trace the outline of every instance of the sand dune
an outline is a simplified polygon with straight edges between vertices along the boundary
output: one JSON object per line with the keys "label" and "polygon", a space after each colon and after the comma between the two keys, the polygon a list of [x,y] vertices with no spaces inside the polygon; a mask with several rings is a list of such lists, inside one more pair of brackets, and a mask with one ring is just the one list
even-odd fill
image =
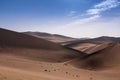
{"label": "sand dune", "polygon": [[84,57],[81,59],[76,59],[72,62],[76,67],[85,68],[83,69],[97,70],[112,69],[113,68],[120,67],[120,44],[119,43],[117,44],[112,44],[106,48],[102,50],[96,52],[88,55]]}
{"label": "sand dune", "polygon": [[120,43],[120,38],[119,37],[115,37],[101,36],[103,37],[93,38],[87,38],[82,40],[80,39],[66,42],[63,43],[63,45],[74,49],[77,50],[84,52],[88,54],[90,54],[103,49],[109,46],[109,44],[114,43]]}
{"label": "sand dune", "polygon": [[16,32],[3,29],[0,29],[0,80],[120,80],[120,53],[119,55],[120,49],[120,44],[112,44],[108,46],[102,50],[96,52],[88,55],[88,54],[69,48],[61,46],[58,44],[53,43],[42,39],[31,36]]}
{"label": "sand dune", "polygon": [[113,69],[106,70],[102,71],[95,71],[87,70],[75,67],[74,67],[69,64],[66,65],[65,63],[55,63],[49,62],[37,61],[23,58],[11,55],[7,55],[3,54],[4,55],[0,55],[0,80],[118,80],[120,79],[119,74],[120,72],[119,71],[120,67],[116,68],[115,70]]}
{"label": "sand dune", "polygon": [[100,44],[103,43],[101,44],[106,43],[120,43],[120,37],[114,37],[102,36],[103,37],[93,38],[89,38],[91,39],[87,38],[82,40],[81,39],[70,41],[64,43],[66,47],[67,46],[70,47],[83,43],[90,43],[94,44],[92,43],[96,44]]}
{"label": "sand dune", "polygon": [[49,41],[38,38],[31,36],[20,33],[15,32],[7,30],[1,29],[0,30],[0,45],[1,51],[5,52],[3,53],[8,53],[12,55],[20,56],[32,59],[47,61],[59,62],[63,62],[64,61],[73,59],[79,56],[82,56],[83,53],[81,52],[77,52],[72,50],[68,48],[66,48],[57,44],[50,42]]}
{"label": "sand dune", "polygon": [[83,43],[70,47],[76,50],[78,50],[84,52],[88,54],[91,54],[98,51],[103,49],[109,46],[111,44],[109,43],[98,44],[90,43]]}
{"label": "sand dune", "polygon": [[37,49],[35,48],[42,49],[50,49],[57,50],[63,48],[58,45],[53,43],[46,40],[45,40],[31,36],[20,33],[18,33],[16,32],[3,29],[0,29],[0,45],[4,47],[5,46],[16,47],[20,47],[24,48],[22,47],[27,48],[33,48]]}
{"label": "sand dune", "polygon": [[51,41],[57,43],[61,43],[69,41],[76,40],[76,38],[69,37],[61,35],[55,34],[46,33],[40,32],[33,32],[27,31],[29,32],[23,32],[24,34],[31,35],[38,38],[42,38],[46,40]]}

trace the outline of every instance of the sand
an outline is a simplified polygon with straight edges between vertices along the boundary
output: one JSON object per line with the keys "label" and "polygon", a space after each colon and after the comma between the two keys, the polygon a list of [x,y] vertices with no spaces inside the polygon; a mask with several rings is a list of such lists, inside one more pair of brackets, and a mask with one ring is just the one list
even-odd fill
{"label": "sand", "polygon": [[113,68],[104,70],[96,71],[88,70],[80,68],[78,68],[64,62],[65,63],[57,63],[40,61],[39,59],[39,61],[28,59],[22,58],[17,56],[16,58],[16,56],[3,54],[3,55],[0,56],[0,80],[118,80],[120,79],[119,75],[120,71],[119,72],[120,68],[120,67]]}
{"label": "sand", "polygon": [[102,70],[106,69],[104,70],[108,69],[112,69],[118,67],[120,67],[120,44],[118,43],[116,44],[112,44],[108,46],[108,47],[104,49],[91,54],[87,55],[82,58],[78,58],[74,60],[73,61],[72,63],[77,67],[92,70]]}
{"label": "sand", "polygon": [[1,29],[0,30],[0,80],[120,80],[120,43],[112,44],[103,49],[98,51],[91,54],[87,54],[83,52],[78,51],[68,48],[61,46],[61,45],[50,42],[43,39],[38,38],[19,33],[7,30]]}
{"label": "sand", "polygon": [[97,51],[104,49],[110,45],[110,43],[97,44],[93,43],[80,43],[82,44],[75,45],[70,48],[72,48],[76,50],[81,51],[88,54],[91,54]]}
{"label": "sand", "polygon": [[38,38],[42,38],[49,41],[56,43],[60,43],[58,44],[65,42],[76,40],[76,38],[74,38],[66,36],[55,34],[46,33],[40,32],[31,32],[27,31],[29,32],[22,32],[22,33],[33,36]]}

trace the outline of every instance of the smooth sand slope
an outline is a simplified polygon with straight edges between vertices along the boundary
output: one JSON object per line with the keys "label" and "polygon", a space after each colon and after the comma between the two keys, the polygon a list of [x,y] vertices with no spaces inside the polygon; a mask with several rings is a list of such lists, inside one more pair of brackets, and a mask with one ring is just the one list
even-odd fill
{"label": "smooth sand slope", "polygon": [[106,43],[120,43],[120,37],[114,37],[102,36],[103,37],[93,38],[87,38],[81,39],[70,41],[63,43],[64,45],[69,47],[77,45],[83,43],[90,43],[99,44],[103,43],[101,44]]}
{"label": "smooth sand slope", "polygon": [[[84,68],[79,68],[75,66],[75,67],[69,64],[67,63],[69,62],[60,63],[46,62],[39,60],[39,61],[28,59],[23,58],[19,56],[8,55],[8,52],[6,55],[5,51],[3,54],[0,54],[0,80],[118,80],[120,79],[119,74],[120,76],[120,67],[118,66],[115,68],[110,68],[102,70],[95,71],[93,70],[88,70]],[[23,51],[25,52],[24,49]]]}
{"label": "smooth sand slope", "polygon": [[112,68],[120,67],[120,44],[118,43],[116,44],[112,44],[106,48],[102,50],[96,52],[83,57],[82,59],[78,59],[80,58],[73,60],[73,64],[75,64],[75,66],[80,68],[80,67],[85,69],[96,70],[113,69]]}
{"label": "smooth sand slope", "polygon": [[63,45],[74,49],[77,50],[90,54],[103,49],[109,46],[110,43],[120,43],[120,37],[114,37],[102,36],[102,37],[86,39],[81,40],[81,39],[71,41],[65,42],[64,41]]}
{"label": "smooth sand slope", "polygon": [[[115,45],[113,45],[101,51],[94,53],[91,55],[87,55],[84,53],[73,50],[48,41],[30,36],[23,34],[7,30],[1,29],[0,30],[0,80],[120,80],[120,68],[119,63],[120,65],[119,52],[119,44]],[[106,65],[103,65],[103,62],[105,62]],[[98,64],[96,66],[96,63],[100,63]]]}
{"label": "smooth sand slope", "polygon": [[84,52],[88,54],[91,54],[100,50],[104,49],[110,45],[112,43],[102,43],[104,44],[100,43],[102,44],[89,43],[83,43],[76,45],[70,47],[73,49]]}
{"label": "smooth sand slope", "polygon": [[31,32],[27,31],[29,32],[22,32],[25,34],[33,36],[38,38],[42,38],[47,40],[50,41],[57,43],[61,43],[69,41],[76,40],[76,38],[69,37],[61,35],[55,34],[46,33],[40,32]]}
{"label": "smooth sand slope", "polygon": [[[80,52],[77,52],[64,47],[54,43],[50,42],[49,41],[38,38],[31,36],[20,33],[15,32],[7,30],[1,29],[0,30],[0,49],[3,51],[7,51],[11,53],[12,55],[16,55],[28,58],[39,60],[47,61],[58,62],[62,62],[68,60],[70,60],[82,55],[84,53]],[[18,52],[17,51],[21,53],[14,53],[14,52]],[[25,50],[27,52],[24,52]],[[21,48],[22,50],[20,50]],[[24,51],[22,51],[23,49]],[[11,52],[12,50],[13,52]]]}

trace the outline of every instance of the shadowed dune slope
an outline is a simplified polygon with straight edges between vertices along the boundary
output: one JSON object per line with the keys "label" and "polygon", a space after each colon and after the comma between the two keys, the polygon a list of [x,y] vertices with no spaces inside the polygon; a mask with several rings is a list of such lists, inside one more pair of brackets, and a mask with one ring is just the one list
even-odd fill
{"label": "shadowed dune slope", "polygon": [[4,53],[5,54],[9,53],[10,54],[16,56],[18,56],[31,59],[38,60],[48,61],[57,62],[62,62],[64,61],[73,59],[79,56],[82,56],[83,54],[82,52],[78,52],[74,50],[74,51],[68,48],[66,48],[57,44],[53,43],[43,39],[38,38],[31,36],[16,32],[3,29],[0,29],[0,54]]}
{"label": "shadowed dune slope", "polygon": [[88,55],[81,59],[76,59],[70,63],[77,67],[86,69],[95,70],[96,70],[111,69],[116,67],[120,67],[120,44],[119,43],[117,44],[112,44],[108,47],[104,49],[89,55]]}
{"label": "shadowed dune slope", "polygon": [[55,50],[63,48],[58,45],[53,43],[46,40],[45,40],[31,36],[20,33],[15,32],[3,29],[0,29],[0,45],[4,47],[5,46],[15,47],[30,48],[46,49],[51,49]]}
{"label": "shadowed dune slope", "polygon": [[[75,50],[70,48],[64,47],[59,45],[42,39],[27,35],[11,31],[2,29],[0,29],[0,80],[120,80],[120,53],[119,55],[120,49],[120,44],[117,44],[111,45],[108,47],[102,50],[92,54],[88,55],[85,55],[87,54]],[[107,69],[103,71],[94,71],[88,70],[86,69],[98,70],[103,69]],[[113,67],[118,67],[114,69],[113,68]],[[74,68],[73,66],[74,64]]]}

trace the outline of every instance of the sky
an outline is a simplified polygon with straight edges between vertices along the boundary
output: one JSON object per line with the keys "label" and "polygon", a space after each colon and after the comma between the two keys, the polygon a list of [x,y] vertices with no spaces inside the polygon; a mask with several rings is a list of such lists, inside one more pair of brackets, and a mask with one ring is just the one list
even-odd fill
{"label": "sky", "polygon": [[12,30],[20,32],[29,31],[35,31],[51,33],[55,34],[59,34],[73,37],[80,38],[85,37],[89,37],[94,38],[92,37],[109,36],[120,37],[120,0],[0,0],[0,28],[3,28]]}

